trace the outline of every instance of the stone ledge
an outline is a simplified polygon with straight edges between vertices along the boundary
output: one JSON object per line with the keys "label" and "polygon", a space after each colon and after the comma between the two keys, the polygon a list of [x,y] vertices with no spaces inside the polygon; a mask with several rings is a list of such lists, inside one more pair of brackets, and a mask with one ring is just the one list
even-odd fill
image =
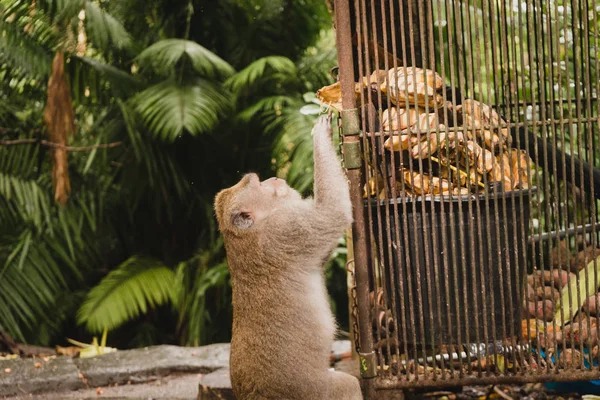
{"label": "stone ledge", "polygon": [[230,344],[214,344],[206,346],[193,348],[163,345],[131,350],[126,350],[91,358],[74,360],[76,365],[92,387],[104,386],[113,384],[134,383],[138,383],[156,379],[175,372],[198,373],[208,373],[220,368],[228,366]]}
{"label": "stone ledge", "polygon": [[222,368],[204,376],[200,377],[198,400],[234,400],[235,396],[232,389],[229,373],[229,368]]}
{"label": "stone ledge", "polygon": [[[235,398],[231,387],[228,368],[230,344],[214,344],[207,346],[192,348],[164,345],[131,350],[124,350],[88,359],[74,359],[67,357],[51,358],[48,362],[38,359],[21,359],[0,361],[0,398],[14,396],[20,400],[33,399],[54,400],[99,398],[95,388],[102,388],[100,398],[141,399],[145,398],[166,399],[190,399],[213,400],[220,399],[231,400]],[[350,360],[344,360],[336,364],[336,369],[358,374],[358,362]],[[332,350],[334,354],[340,356],[350,350],[350,341],[335,341]],[[12,369],[8,374],[4,372],[5,367]],[[39,362],[39,368],[34,367]]]}
{"label": "stone ledge", "polygon": [[[24,393],[37,393],[49,391],[75,390],[86,387],[84,383],[78,375],[78,371],[77,367],[71,358],[61,357],[60,358],[50,359],[47,363],[40,359],[26,359],[6,360],[0,361],[0,396],[9,396],[20,395]],[[36,363],[39,363],[39,367],[36,367]]]}

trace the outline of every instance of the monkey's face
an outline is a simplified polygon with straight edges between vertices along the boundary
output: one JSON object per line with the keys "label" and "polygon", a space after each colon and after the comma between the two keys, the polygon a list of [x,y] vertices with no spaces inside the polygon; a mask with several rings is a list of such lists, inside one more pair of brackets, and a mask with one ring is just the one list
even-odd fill
{"label": "monkey's face", "polygon": [[218,193],[215,200],[215,209],[220,231],[224,233],[231,233],[237,236],[259,229],[262,222],[275,212],[289,206],[301,198],[300,194],[288,186],[284,179],[271,178],[261,182],[257,174],[251,173],[246,175],[235,185]]}

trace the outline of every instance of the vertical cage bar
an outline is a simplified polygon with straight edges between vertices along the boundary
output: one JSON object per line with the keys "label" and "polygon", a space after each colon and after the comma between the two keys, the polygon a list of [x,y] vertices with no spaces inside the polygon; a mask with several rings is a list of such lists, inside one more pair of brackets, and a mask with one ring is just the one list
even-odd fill
{"label": "vertical cage bar", "polygon": [[[353,245],[355,250],[354,258],[357,300],[358,304],[359,346],[361,354],[370,354],[374,350],[370,328],[369,291],[368,260],[367,244],[365,233],[365,220],[362,205],[362,173],[361,169],[352,169],[347,171],[347,175],[350,182],[350,192],[353,208]],[[354,77],[352,72],[354,66],[352,52],[351,25],[349,3],[343,0],[335,0],[335,7],[336,45],[338,53],[338,60],[340,67],[340,78],[342,89],[342,107],[349,110],[356,108],[354,94]],[[370,397],[374,392],[374,387],[371,379],[366,379],[365,386],[365,394]],[[358,136],[348,136],[343,139],[348,143],[358,142]]]}

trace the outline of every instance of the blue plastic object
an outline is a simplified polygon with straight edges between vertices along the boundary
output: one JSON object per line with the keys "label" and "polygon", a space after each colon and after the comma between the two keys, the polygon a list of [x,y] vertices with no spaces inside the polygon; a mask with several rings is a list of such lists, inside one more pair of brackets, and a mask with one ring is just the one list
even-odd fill
{"label": "blue plastic object", "polygon": [[[589,381],[563,382],[549,382],[543,385],[548,389],[562,393],[572,393],[587,394],[600,395],[600,380],[593,380]],[[590,364],[586,358],[584,358],[584,365],[586,368],[590,368]],[[540,349],[540,356],[544,357],[546,356],[544,351]],[[584,348],[584,354],[589,354],[588,349]],[[551,356],[550,359],[555,363],[555,356]],[[593,366],[598,366],[597,361],[593,361]],[[533,353],[537,353],[536,349],[532,349]],[[557,356],[561,355],[559,350]]]}

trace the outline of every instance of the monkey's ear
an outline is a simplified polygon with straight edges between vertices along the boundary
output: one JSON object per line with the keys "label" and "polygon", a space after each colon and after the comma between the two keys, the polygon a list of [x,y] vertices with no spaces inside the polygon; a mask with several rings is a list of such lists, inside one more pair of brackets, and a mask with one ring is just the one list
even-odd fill
{"label": "monkey's ear", "polygon": [[246,211],[239,211],[241,212],[234,213],[232,216],[232,224],[236,227],[240,229],[246,229],[250,227],[254,224],[254,219],[251,213]]}

